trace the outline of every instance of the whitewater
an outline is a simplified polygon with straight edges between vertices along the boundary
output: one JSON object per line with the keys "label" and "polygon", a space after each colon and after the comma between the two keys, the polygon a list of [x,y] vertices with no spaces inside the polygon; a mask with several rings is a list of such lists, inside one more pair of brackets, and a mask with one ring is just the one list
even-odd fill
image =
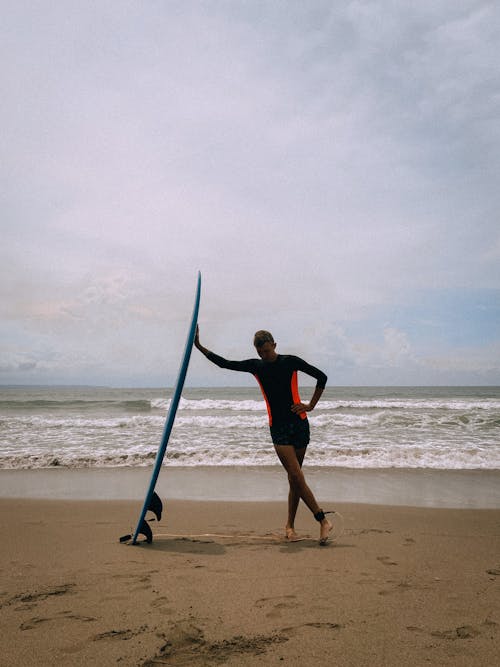
{"label": "whitewater", "polygon": [[[322,467],[382,469],[395,468],[455,470],[500,469],[500,387],[328,387],[315,410],[310,414],[311,440],[307,454],[307,465]],[[0,392],[0,469],[26,469],[58,467],[85,468],[141,467],[154,464],[172,390],[93,387],[1,387]],[[170,466],[261,466],[278,465],[269,434],[266,409],[258,388],[185,388],[164,462]],[[304,401],[312,394],[312,387],[302,387],[301,392]]]}

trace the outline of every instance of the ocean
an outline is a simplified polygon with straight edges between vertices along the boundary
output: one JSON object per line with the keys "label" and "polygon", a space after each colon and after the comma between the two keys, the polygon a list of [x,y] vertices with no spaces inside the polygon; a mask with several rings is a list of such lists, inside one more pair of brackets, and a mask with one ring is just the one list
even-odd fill
{"label": "ocean", "polygon": [[[328,387],[314,411],[310,413],[311,439],[307,454],[307,464],[314,467],[383,470],[394,468],[440,470],[500,470],[500,387]],[[172,390],[93,387],[2,387],[0,391],[0,469],[94,468],[147,467],[154,463]],[[279,466],[270,438],[264,402],[257,388],[185,388],[167,451],[166,463],[170,467],[260,467]],[[301,391],[304,401],[313,392],[307,387]]]}

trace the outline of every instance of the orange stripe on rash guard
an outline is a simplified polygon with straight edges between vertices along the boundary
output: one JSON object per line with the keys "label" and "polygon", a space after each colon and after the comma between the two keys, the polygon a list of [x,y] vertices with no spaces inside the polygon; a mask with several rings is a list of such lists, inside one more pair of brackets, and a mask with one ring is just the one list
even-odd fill
{"label": "orange stripe on rash guard", "polygon": [[[291,382],[291,389],[293,401],[294,404],[302,402],[301,401],[298,388],[298,374],[295,370],[292,375]],[[303,419],[307,419],[306,411],[298,414]]]}
{"label": "orange stripe on rash guard", "polygon": [[255,374],[254,376],[258,383],[265,401],[268,415],[269,423],[270,427],[272,424],[272,416],[270,407],[267,396],[265,392],[264,388],[258,376]]}

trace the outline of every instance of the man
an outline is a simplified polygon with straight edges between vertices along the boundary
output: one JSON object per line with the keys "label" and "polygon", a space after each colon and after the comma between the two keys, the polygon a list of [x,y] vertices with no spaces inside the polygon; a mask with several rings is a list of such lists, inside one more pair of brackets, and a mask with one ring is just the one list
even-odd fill
{"label": "man", "polygon": [[[296,356],[276,354],[276,342],[270,332],[262,330],[255,333],[254,345],[260,359],[251,359],[240,361],[231,361],[223,358],[201,345],[197,328],[194,344],[207,358],[221,368],[252,373],[259,384],[266,403],[272,440],[277,454],[288,475],[289,485],[288,508],[288,517],[285,529],[287,539],[293,541],[299,539],[293,525],[300,499],[302,499],[320,524],[320,545],[326,544],[332,525],[325,517],[305,479],[302,469],[302,464],[309,441],[309,425],[306,413],[314,409],[326,385],[327,377],[323,372]],[[317,379],[316,388],[309,403],[302,403],[298,391],[297,373],[299,370]]]}

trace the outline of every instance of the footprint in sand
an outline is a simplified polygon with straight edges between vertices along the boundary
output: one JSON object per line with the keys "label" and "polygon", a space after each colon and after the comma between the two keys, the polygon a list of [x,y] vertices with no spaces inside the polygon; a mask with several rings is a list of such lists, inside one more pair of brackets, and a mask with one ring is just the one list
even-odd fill
{"label": "footprint in sand", "polygon": [[393,588],[389,589],[384,589],[378,592],[378,594],[384,596],[403,592],[414,588],[412,585],[405,581],[396,582],[394,581],[388,581],[385,583],[392,584],[397,584]]}
{"label": "footprint in sand", "polygon": [[272,608],[266,614],[266,618],[278,618],[282,616],[282,610],[297,608],[296,595],[286,595],[284,596],[280,596],[269,598],[263,598],[256,601],[255,606],[260,609],[263,609],[269,605]]}
{"label": "footprint in sand", "polygon": [[342,624],[337,623],[327,622],[308,622],[300,625],[282,628],[279,633],[283,633],[287,638],[295,636],[299,631],[310,628],[318,629],[323,630],[328,630],[337,631],[343,628]]}
{"label": "footprint in sand", "polygon": [[34,628],[41,623],[51,620],[48,618],[38,617],[34,617],[23,623],[19,626],[20,631],[30,630]]}
{"label": "footprint in sand", "polygon": [[169,602],[168,597],[162,596],[152,601],[150,605],[155,610],[162,615],[171,615],[175,613],[175,609],[169,606],[168,607]]}
{"label": "footprint in sand", "polygon": [[453,641],[459,639],[472,639],[482,634],[479,629],[473,626],[467,625],[445,630],[439,630],[429,631],[424,628],[416,626],[407,626],[407,630],[421,634],[428,634],[433,637],[446,640]]}
{"label": "footprint in sand", "polygon": [[450,640],[462,639],[466,639],[473,638],[481,634],[480,631],[472,626],[465,625],[452,629],[441,631],[437,630],[429,633],[434,637]]}
{"label": "footprint in sand", "polygon": [[19,627],[20,630],[24,631],[33,629],[42,623],[54,621],[58,624],[63,620],[74,620],[82,622],[93,622],[97,620],[95,617],[82,616],[69,611],[63,611],[52,617],[34,617],[22,623]]}
{"label": "footprint in sand", "polygon": [[124,581],[127,585],[127,592],[137,592],[145,590],[150,590],[152,585],[151,580],[151,574],[157,571],[152,571],[154,572],[144,574],[144,573],[135,575],[121,574],[117,574],[111,575],[113,579],[119,579]]}
{"label": "footprint in sand", "polygon": [[109,639],[117,640],[129,640],[138,635],[142,634],[148,630],[148,626],[145,625],[135,630],[129,629],[113,629],[103,633],[98,634],[93,637],[93,641],[97,641]]}
{"label": "footprint in sand", "polygon": [[271,619],[272,618],[282,618],[282,610],[291,609],[296,607],[297,605],[293,603],[280,603],[275,605],[273,609],[267,613],[266,612],[266,617]]}
{"label": "footprint in sand", "polygon": [[358,531],[353,530],[352,533],[354,535],[362,535],[371,533],[382,534],[392,534],[391,530],[384,529],[370,528],[365,528],[367,529],[362,529]]}
{"label": "footprint in sand", "polygon": [[389,566],[394,566],[398,565],[398,563],[394,561],[393,562],[389,556],[378,556],[377,559],[378,560],[383,564]]}
{"label": "footprint in sand", "polygon": [[267,603],[272,602],[276,600],[296,600],[297,595],[290,594],[288,595],[278,596],[274,597],[264,598],[259,599],[255,602],[255,606],[259,607],[260,608],[266,605]]}
{"label": "footprint in sand", "polygon": [[271,645],[288,641],[287,637],[280,635],[236,636],[216,642],[209,642],[205,637],[203,630],[195,625],[189,620],[174,623],[163,635],[165,642],[160,648],[156,655],[142,663],[142,667],[152,667],[159,664],[164,664],[198,666],[221,664],[233,659],[247,655],[263,655]]}
{"label": "footprint in sand", "polygon": [[2,606],[8,606],[20,603],[20,606],[16,607],[16,611],[27,611],[36,607],[38,603],[53,596],[58,596],[71,593],[75,585],[73,584],[64,584],[62,585],[30,593],[23,593],[15,596],[6,601]]}
{"label": "footprint in sand", "polygon": [[161,596],[152,601],[150,606],[154,608],[162,607],[163,606],[169,602],[168,598],[165,596]]}

